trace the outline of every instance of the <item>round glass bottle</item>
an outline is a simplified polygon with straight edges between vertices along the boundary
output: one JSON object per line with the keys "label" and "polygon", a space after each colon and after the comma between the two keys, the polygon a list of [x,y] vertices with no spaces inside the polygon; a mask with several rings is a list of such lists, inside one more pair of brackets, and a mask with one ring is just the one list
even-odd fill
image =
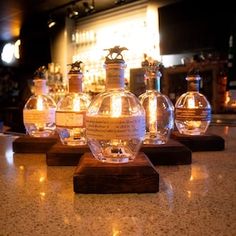
{"label": "round glass bottle", "polygon": [[145,144],[165,144],[169,139],[171,131],[174,126],[174,107],[172,103],[169,98],[160,92],[160,83],[161,73],[159,70],[160,63],[156,61],[150,61],[145,60],[142,64],[142,66],[145,70],[145,74],[146,92],[139,96],[140,101],[145,110],[146,114],[146,133],[145,138],[143,142]]}
{"label": "round glass bottle", "polygon": [[41,67],[36,71],[34,81],[34,95],[31,96],[26,103],[23,110],[23,120],[26,131],[30,136],[37,137],[47,137],[53,135],[55,132],[56,127],[55,122],[56,103],[51,97],[47,95],[47,89],[45,75],[46,71],[45,67]]}
{"label": "round glass bottle", "polygon": [[177,101],[175,105],[175,123],[178,130],[181,134],[190,135],[202,135],[206,132],[211,121],[211,106],[207,99],[204,95],[199,92],[199,83],[201,79],[200,75],[199,75],[198,71],[191,71],[186,78],[188,85],[188,91],[180,96]]}
{"label": "round glass bottle", "polygon": [[82,84],[83,74],[80,66],[82,62],[78,61],[71,64],[71,69],[68,74],[69,90],[68,94],[67,94],[59,101],[57,105],[56,118],[56,123],[57,131],[61,140],[62,144],[71,146],[84,145],[88,142],[86,141],[85,126],[85,114],[88,107],[91,101],[89,95],[82,92]]}
{"label": "round glass bottle", "polygon": [[121,52],[127,48],[121,48],[118,46],[110,49],[105,61],[106,75],[106,91],[98,94],[91,103],[86,114],[86,130],[88,145],[95,158],[103,162],[116,163],[126,163],[132,161],[136,156],[141,146],[145,133],[145,112],[137,97],[133,94],[125,89],[125,81],[124,76],[125,62],[121,53]]}

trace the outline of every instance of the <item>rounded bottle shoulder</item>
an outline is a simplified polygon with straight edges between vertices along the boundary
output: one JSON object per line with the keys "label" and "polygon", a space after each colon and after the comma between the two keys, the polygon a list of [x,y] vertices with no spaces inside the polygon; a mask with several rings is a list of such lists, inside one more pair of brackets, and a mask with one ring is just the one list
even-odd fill
{"label": "rounded bottle shoulder", "polygon": [[183,94],[178,98],[176,102],[175,107],[184,106],[189,106],[190,103],[194,101],[194,105],[195,103],[196,107],[200,107],[211,108],[211,106],[205,95],[202,94],[198,92],[192,91],[191,92],[187,92]]}
{"label": "rounded bottle shoulder", "polygon": [[80,101],[86,104],[87,104],[91,102],[91,98],[88,94],[82,93],[69,93],[64,96],[58,101],[57,106],[59,107],[65,103],[72,103],[77,100],[78,101]]}
{"label": "rounded bottle shoulder", "polygon": [[115,110],[120,109],[120,115],[144,115],[145,113],[144,109],[141,104],[138,98],[132,93],[126,90],[121,89],[123,90],[111,90],[103,92],[95,96],[90,105],[88,109],[87,114],[97,114],[101,115],[108,116],[112,114],[112,110],[117,109]]}
{"label": "rounded bottle shoulder", "polygon": [[35,108],[37,106],[41,106],[41,105],[46,108],[48,107],[55,108],[57,107],[57,105],[53,98],[48,95],[32,95],[27,101],[24,107],[25,108]]}
{"label": "rounded bottle shoulder", "polygon": [[162,96],[163,94],[158,91],[154,90],[146,90],[145,92],[140,95],[139,94],[139,98],[140,98],[148,96]]}
{"label": "rounded bottle shoulder", "polygon": [[154,98],[158,99],[157,100],[157,103],[159,104],[163,104],[163,106],[167,107],[165,108],[169,107],[167,108],[174,110],[174,106],[169,97],[157,91],[153,90],[148,90],[150,91],[147,91],[139,96],[139,99],[142,105],[145,105],[143,104],[148,103],[148,101]]}

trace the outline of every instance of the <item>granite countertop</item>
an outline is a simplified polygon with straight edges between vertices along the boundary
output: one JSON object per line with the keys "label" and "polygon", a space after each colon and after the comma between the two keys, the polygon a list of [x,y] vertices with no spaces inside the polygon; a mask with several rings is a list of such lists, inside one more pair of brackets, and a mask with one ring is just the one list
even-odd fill
{"label": "granite countertop", "polygon": [[76,194],[73,190],[73,175],[75,167],[59,167],[47,166],[45,160],[45,154],[12,154],[11,143],[14,137],[7,135],[0,135],[0,235],[51,235],[80,235],[123,236],[182,235],[212,235],[236,235],[236,130],[236,126],[210,126],[209,131],[222,136],[225,140],[225,150],[212,152],[192,152],[192,165],[155,166],[160,176],[160,189],[158,193],[140,194]]}

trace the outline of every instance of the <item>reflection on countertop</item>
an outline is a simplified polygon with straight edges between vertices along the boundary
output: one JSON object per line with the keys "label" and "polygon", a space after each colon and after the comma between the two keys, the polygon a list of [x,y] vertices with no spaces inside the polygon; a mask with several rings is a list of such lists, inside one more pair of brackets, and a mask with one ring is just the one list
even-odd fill
{"label": "reflection on countertop", "polygon": [[230,126],[215,126],[211,125],[208,132],[223,136],[226,147],[224,151],[212,152],[192,152],[193,163],[189,165],[163,166],[156,166],[157,170],[160,175],[160,189],[158,193],[146,194],[74,194],[73,189],[73,174],[76,167],[66,167],[46,166],[45,154],[27,154],[11,153],[11,147],[12,137],[3,135],[0,138],[1,151],[0,156],[0,235],[82,235],[123,236],[162,235],[212,235],[236,235],[236,163],[235,159],[236,147],[236,127]]}
{"label": "reflection on countertop", "polygon": [[234,114],[214,114],[212,115],[212,119],[211,124],[216,125],[225,125],[236,126],[236,113]]}

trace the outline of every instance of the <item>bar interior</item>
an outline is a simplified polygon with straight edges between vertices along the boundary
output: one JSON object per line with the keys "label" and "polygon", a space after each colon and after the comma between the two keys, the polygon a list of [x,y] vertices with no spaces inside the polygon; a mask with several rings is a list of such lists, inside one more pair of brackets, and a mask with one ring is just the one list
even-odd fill
{"label": "bar interior", "polygon": [[20,0],[0,1],[0,193],[0,235],[126,235],[236,235],[236,193],[235,189],[236,117],[236,18],[232,1],[184,0],[44,0]]}

